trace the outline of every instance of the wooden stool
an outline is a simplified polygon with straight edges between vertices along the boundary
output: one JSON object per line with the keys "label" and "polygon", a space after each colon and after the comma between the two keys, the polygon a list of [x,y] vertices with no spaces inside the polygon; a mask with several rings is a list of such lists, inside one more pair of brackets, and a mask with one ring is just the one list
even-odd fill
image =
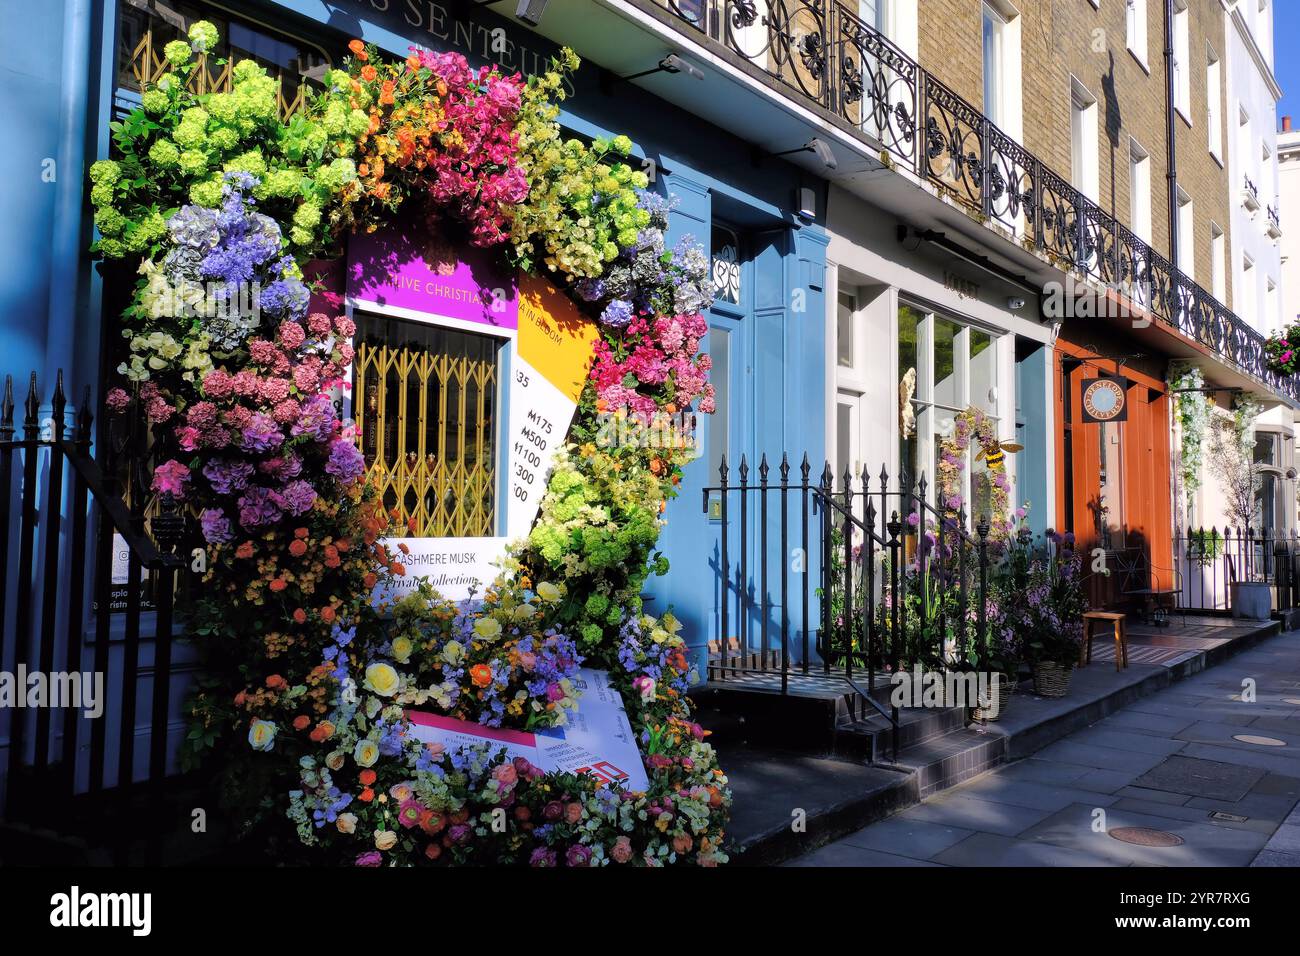
{"label": "wooden stool", "polygon": [[1084,663],[1090,663],[1091,659],[1092,627],[1094,622],[1110,622],[1116,643],[1116,669],[1120,670],[1127,667],[1127,639],[1125,626],[1126,614],[1119,612],[1090,611],[1083,614],[1084,632],[1084,648],[1081,655]]}

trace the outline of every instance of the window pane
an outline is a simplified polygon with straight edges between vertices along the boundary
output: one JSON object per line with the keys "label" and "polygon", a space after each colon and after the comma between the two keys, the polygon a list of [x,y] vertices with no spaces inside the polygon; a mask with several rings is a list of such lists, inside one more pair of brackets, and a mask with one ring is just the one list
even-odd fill
{"label": "window pane", "polygon": [[994,338],[987,333],[979,330],[971,329],[968,335],[970,352],[970,384],[969,395],[971,404],[991,415],[997,413],[996,400],[996,349],[992,347]]}
{"label": "window pane", "polygon": [[953,321],[936,316],[933,322],[933,336],[934,400],[936,404],[959,408],[963,403],[957,375],[956,360],[956,337],[961,327]]}
{"label": "window pane", "polygon": [[[920,322],[923,317],[921,312],[907,305],[900,305],[898,319],[898,372],[900,379],[900,387],[910,370],[913,379],[912,394],[916,394],[915,374],[917,366],[917,342]],[[900,408],[900,465],[907,474],[917,474],[917,443],[915,418],[904,419]],[[914,415],[919,413],[913,404]]]}
{"label": "window pane", "polygon": [[855,341],[854,316],[856,305],[856,297],[850,293],[840,292],[838,302],[837,327],[837,361],[840,368],[851,368],[855,365],[854,358]]}

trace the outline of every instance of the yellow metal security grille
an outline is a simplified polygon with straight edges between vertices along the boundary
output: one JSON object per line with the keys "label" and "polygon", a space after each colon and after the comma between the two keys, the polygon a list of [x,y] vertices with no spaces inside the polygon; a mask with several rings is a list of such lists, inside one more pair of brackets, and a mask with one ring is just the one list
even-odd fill
{"label": "yellow metal security grille", "polygon": [[402,521],[413,523],[410,535],[422,537],[473,537],[494,535],[496,482],[494,430],[497,375],[496,342],[491,338],[413,322],[359,315],[354,399],[369,479],[377,488],[387,509],[396,510]]}

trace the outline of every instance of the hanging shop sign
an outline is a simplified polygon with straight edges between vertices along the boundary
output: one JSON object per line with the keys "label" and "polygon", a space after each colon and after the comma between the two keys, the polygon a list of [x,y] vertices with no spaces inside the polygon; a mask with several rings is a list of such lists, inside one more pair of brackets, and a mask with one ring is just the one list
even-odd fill
{"label": "hanging shop sign", "polygon": [[573,682],[580,693],[577,711],[568,713],[565,725],[531,732],[491,727],[420,711],[407,711],[411,734],[423,743],[439,745],[449,751],[467,747],[487,745],[494,754],[504,749],[507,759],[523,757],[544,772],[567,772],[592,775],[607,784],[617,784],[628,790],[645,792],[649,781],[619,692],[611,685],[607,671],[581,668]]}
{"label": "hanging shop sign", "polygon": [[1084,422],[1099,423],[1125,421],[1127,417],[1127,380],[1118,376],[1100,376],[1082,381],[1082,398],[1081,405]]}

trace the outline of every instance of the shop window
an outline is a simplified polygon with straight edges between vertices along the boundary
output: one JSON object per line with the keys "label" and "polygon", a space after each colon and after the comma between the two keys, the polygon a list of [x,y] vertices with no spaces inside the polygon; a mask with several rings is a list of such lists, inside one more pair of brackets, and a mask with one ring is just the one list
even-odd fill
{"label": "shop window", "polygon": [[[1001,439],[1011,437],[1001,433],[1002,425],[998,418],[998,338],[985,330],[902,303],[898,314],[898,371],[901,387],[911,372],[915,380],[911,399],[912,421],[900,414],[900,460],[902,469],[915,481],[923,470],[930,488],[934,486],[939,442],[951,432],[956,415],[972,406],[983,410]],[[987,466],[974,458],[976,449],[972,449],[964,474],[968,476],[964,497],[973,504],[968,510],[973,519],[988,508]]]}
{"label": "shop window", "polygon": [[498,339],[429,324],[358,314],[353,411],[359,426],[368,479],[376,486],[386,509],[397,512],[398,522],[411,524],[412,537],[481,537],[495,534]]}

